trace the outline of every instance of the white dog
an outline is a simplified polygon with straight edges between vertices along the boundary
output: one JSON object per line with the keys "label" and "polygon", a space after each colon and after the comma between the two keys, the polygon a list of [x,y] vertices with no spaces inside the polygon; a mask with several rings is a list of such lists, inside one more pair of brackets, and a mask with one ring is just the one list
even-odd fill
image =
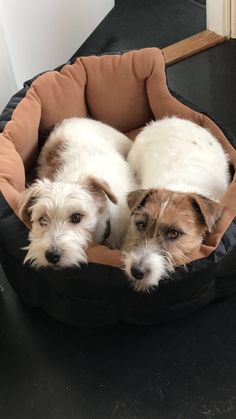
{"label": "white dog", "polygon": [[31,225],[28,250],[25,260],[30,262],[33,267],[51,267],[62,268],[80,265],[87,262],[86,249],[90,241],[104,243],[113,248],[119,247],[128,225],[130,216],[126,198],[128,192],[135,188],[135,181],[128,164],[125,160],[132,143],[127,137],[113,128],[100,122],[85,118],[70,118],[57,125],[51,133],[42,150],[38,162],[38,176],[40,180],[36,180],[23,194],[20,203],[20,216],[27,223]]}
{"label": "white dog", "polygon": [[201,127],[191,121],[173,117],[153,122],[146,126],[137,137],[128,156],[128,161],[138,178],[140,189],[128,194],[128,202],[132,215],[131,223],[123,245],[124,254],[125,270],[135,289],[143,291],[155,286],[173,270],[176,265],[186,264],[189,260],[189,255],[200,246],[207,231],[212,232],[222,209],[219,201],[226,190],[230,180],[228,159],[220,144],[207,129]]}

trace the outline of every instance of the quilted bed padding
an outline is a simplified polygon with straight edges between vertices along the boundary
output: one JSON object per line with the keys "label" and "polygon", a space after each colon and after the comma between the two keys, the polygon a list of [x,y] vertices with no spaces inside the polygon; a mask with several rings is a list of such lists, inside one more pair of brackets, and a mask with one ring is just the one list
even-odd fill
{"label": "quilted bed padding", "polygon": [[63,321],[79,325],[100,325],[122,320],[138,323],[156,323],[185,315],[219,296],[227,294],[236,290],[236,282],[231,280],[231,274],[236,271],[235,253],[236,231],[233,221],[236,214],[236,180],[235,176],[223,199],[224,211],[214,234],[209,234],[200,248],[195,251],[187,268],[179,267],[169,280],[161,283],[155,291],[148,295],[138,294],[131,290],[123,274],[120,253],[99,245],[92,245],[88,250],[89,265],[80,269],[69,269],[58,272],[47,269],[34,270],[27,266],[22,266],[25,253],[21,248],[27,244],[28,230],[17,217],[19,194],[24,190],[26,179],[32,173],[39,150],[47,134],[57,122],[67,117],[77,116],[81,117],[88,116],[106,123],[126,133],[133,139],[142,126],[152,119],[159,119],[165,116],[175,115],[190,119],[207,128],[217,137],[229,155],[234,169],[236,165],[236,152],[219,127],[209,118],[185,105],[172,95],[167,86],[164,61],[161,51],[155,48],[150,48],[118,55],[93,56],[78,58],[73,65],[64,65],[60,71],[47,72],[35,79],[29,87],[25,88],[25,95],[19,102],[13,111],[0,136],[0,231],[1,261],[7,276],[13,286],[28,304],[44,308],[45,311]]}

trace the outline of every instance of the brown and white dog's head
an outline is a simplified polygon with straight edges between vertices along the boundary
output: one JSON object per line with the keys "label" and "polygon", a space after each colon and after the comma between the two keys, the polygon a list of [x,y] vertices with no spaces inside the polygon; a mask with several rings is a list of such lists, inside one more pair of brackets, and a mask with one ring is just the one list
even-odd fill
{"label": "brown and white dog's head", "polygon": [[43,267],[51,267],[62,268],[78,266],[82,263],[86,263],[87,259],[85,251],[90,241],[100,242],[102,240],[109,216],[107,201],[108,199],[116,204],[116,199],[110,190],[106,182],[90,177],[86,181],[82,187],[76,183],[53,182],[47,179],[39,180],[35,181],[22,195],[19,204],[19,214],[21,219],[30,227],[29,240],[29,244],[25,249],[27,252],[24,262],[29,261],[32,266],[36,268]]}
{"label": "brown and white dog's head", "polygon": [[213,231],[216,222],[220,216],[222,209],[220,204],[202,196],[192,193],[182,193],[161,189],[155,189],[151,190],[140,190],[132,192],[128,195],[128,204],[132,215],[131,219],[131,223],[124,241],[123,248],[125,271],[135,290],[140,291],[145,291],[158,284],[160,280],[165,278],[178,265],[183,265],[189,262],[189,255],[200,246],[206,233]]}

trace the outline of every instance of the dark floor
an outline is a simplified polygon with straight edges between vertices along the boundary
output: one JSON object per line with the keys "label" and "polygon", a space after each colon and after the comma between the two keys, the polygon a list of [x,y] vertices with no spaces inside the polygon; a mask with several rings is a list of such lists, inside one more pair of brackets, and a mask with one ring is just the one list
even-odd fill
{"label": "dark floor", "polygon": [[115,7],[83,45],[79,50],[81,54],[88,54],[117,51],[155,46],[162,48],[181,40],[196,33],[206,29],[206,13],[205,8],[201,1],[189,0],[116,0]]}
{"label": "dark floor", "polygon": [[167,75],[169,87],[174,90],[193,103],[199,106],[206,111],[234,133],[236,135],[236,44],[236,40],[230,40],[226,42],[169,67],[167,70]]}
{"label": "dark floor", "polygon": [[[37,310],[31,310],[22,304],[1,274],[1,282],[6,289],[0,296],[0,414],[2,419],[196,419],[204,418],[236,419],[236,296],[214,303],[185,319],[157,327],[135,327],[120,325],[92,332],[67,326],[53,320]],[[197,1],[143,0],[119,0],[115,8],[80,50],[84,54],[149,46],[164,46],[204,29],[205,11]],[[167,72],[169,86],[178,93],[204,109],[219,120],[236,134],[236,41],[229,41],[223,44],[170,67]]]}

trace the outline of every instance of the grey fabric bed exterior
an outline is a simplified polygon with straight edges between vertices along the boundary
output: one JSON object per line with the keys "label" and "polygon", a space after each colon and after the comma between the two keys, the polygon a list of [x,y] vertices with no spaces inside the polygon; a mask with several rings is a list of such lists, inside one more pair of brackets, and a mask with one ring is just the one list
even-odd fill
{"label": "grey fabric bed exterior", "polygon": [[[50,315],[64,322],[84,327],[95,327],[122,321],[139,324],[155,324],[176,319],[192,312],[214,300],[230,294],[236,291],[236,274],[236,241],[236,224],[234,219],[229,225],[219,241],[216,248],[206,257],[195,258],[187,267],[178,267],[175,272],[168,280],[161,282],[158,288],[149,294],[138,294],[131,289],[121,269],[114,263],[108,264],[97,262],[97,258],[92,258],[89,264],[78,269],[68,269],[60,271],[55,271],[48,269],[40,269],[36,271],[23,263],[25,253],[20,249],[27,244],[28,230],[18,217],[15,208],[10,205],[4,193],[0,193],[0,260],[6,275],[13,288],[28,305],[41,308]],[[32,81],[26,82],[23,89],[14,95],[0,117],[0,129],[2,133],[11,119],[14,111],[29,91],[36,78]],[[180,104],[200,115],[206,114],[171,91],[171,96]],[[230,143],[235,149],[236,141],[232,134],[221,128]],[[41,131],[41,141],[44,136]],[[58,69],[59,73],[64,67]],[[219,127],[219,122],[215,122]]]}

